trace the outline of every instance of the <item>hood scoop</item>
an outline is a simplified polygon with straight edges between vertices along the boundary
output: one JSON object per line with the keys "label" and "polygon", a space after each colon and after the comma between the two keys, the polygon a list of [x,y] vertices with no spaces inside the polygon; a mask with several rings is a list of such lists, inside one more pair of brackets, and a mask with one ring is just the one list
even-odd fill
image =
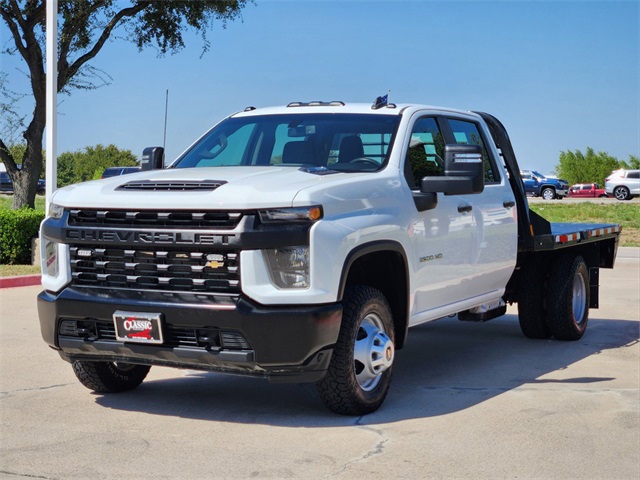
{"label": "hood scoop", "polygon": [[117,187],[116,190],[132,190],[155,191],[212,191],[225,184],[227,181],[209,180],[194,181],[190,180],[158,180],[154,181],[148,180],[129,181]]}

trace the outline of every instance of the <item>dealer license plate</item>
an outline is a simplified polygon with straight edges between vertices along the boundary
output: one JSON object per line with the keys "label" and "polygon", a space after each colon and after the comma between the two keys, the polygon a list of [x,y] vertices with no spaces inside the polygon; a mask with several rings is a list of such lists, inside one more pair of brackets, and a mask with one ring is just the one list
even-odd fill
{"label": "dealer license plate", "polygon": [[113,315],[117,340],[125,342],[143,343],[150,344],[159,344],[163,343],[162,329],[161,322],[162,314],[158,313],[116,311]]}

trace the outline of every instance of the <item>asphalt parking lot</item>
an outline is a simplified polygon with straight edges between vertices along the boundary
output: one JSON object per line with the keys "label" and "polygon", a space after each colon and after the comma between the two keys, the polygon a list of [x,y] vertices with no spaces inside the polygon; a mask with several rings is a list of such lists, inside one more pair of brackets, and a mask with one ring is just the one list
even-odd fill
{"label": "asphalt parking lot", "polygon": [[584,478],[637,479],[640,475],[640,261],[638,248],[620,249],[615,270],[601,270],[601,309],[591,311],[590,327],[580,342],[530,341],[520,334],[515,308],[505,316],[484,324],[463,323],[449,318],[411,329],[407,347],[399,352],[390,394],[381,410],[369,416],[357,418],[335,416],[323,408],[312,385],[273,385],[261,380],[154,367],[146,380],[136,391],[113,395],[95,395],[78,383],[67,364],[40,339],[35,300],[40,287],[0,288],[0,479],[31,479],[354,478]]}

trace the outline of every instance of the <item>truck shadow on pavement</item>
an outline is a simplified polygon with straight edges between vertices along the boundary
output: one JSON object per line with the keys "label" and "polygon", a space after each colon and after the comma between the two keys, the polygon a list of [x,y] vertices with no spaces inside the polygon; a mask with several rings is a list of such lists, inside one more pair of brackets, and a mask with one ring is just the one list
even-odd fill
{"label": "truck shadow on pavement", "polygon": [[615,376],[574,377],[568,370],[570,365],[609,349],[623,348],[638,343],[640,323],[634,321],[590,319],[590,325],[584,337],[576,342],[563,342],[555,340],[530,340],[521,335],[516,315],[507,315],[485,324],[464,323],[454,319],[445,319],[416,327],[410,330],[408,344],[397,355],[390,392],[379,411],[362,418],[338,416],[328,411],[320,401],[313,384],[271,384],[264,380],[204,372],[171,370],[177,378],[153,379],[153,375],[134,391],[121,394],[96,395],[96,403],[108,408],[209,421],[297,427],[324,427],[391,423],[408,419],[432,417],[454,413],[477,405],[503,393],[518,388],[561,388],[562,384],[591,388],[615,380]]}

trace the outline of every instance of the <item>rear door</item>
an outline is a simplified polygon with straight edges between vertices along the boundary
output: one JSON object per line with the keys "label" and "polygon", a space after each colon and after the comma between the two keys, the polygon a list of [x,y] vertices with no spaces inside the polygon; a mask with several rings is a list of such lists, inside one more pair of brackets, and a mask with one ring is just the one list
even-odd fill
{"label": "rear door", "polygon": [[512,273],[516,262],[517,250],[517,219],[515,207],[515,198],[507,179],[498,166],[497,161],[500,157],[491,140],[490,134],[481,123],[474,118],[448,117],[447,121],[452,141],[457,144],[478,144],[482,149],[484,168],[484,191],[479,194],[458,196],[459,203],[471,205],[472,209],[468,213],[472,218],[472,240],[469,250],[471,270],[465,281],[468,292],[474,296],[488,294],[504,289]]}
{"label": "rear door", "polygon": [[629,171],[626,177],[628,181],[628,186],[631,194],[636,195],[640,194],[640,171],[636,170],[637,171]]}
{"label": "rear door", "polygon": [[524,184],[526,194],[533,194],[537,192],[537,188],[535,179],[533,177],[532,173],[527,171],[528,172],[521,172],[521,176]]}

